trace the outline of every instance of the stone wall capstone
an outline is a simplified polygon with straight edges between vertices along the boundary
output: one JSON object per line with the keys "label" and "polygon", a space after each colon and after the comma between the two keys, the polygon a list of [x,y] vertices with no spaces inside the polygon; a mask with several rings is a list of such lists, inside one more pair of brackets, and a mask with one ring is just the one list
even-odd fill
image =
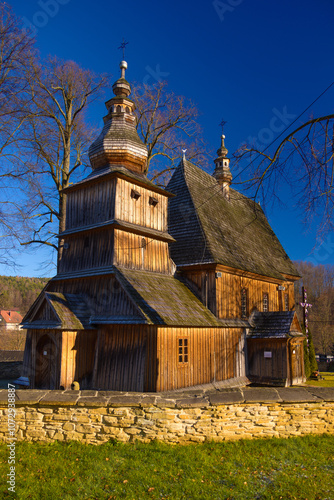
{"label": "stone wall capstone", "polygon": [[[108,391],[63,391],[17,390],[15,406],[15,435],[18,441],[59,441],[78,440],[85,443],[101,444],[111,439],[127,442],[137,440],[144,442],[159,440],[169,443],[182,443],[270,437],[285,437],[312,434],[334,433],[334,388],[314,388],[310,387],[286,388],[249,388],[243,388],[208,391],[198,390],[185,390],[181,392],[152,394],[124,393]],[[8,427],[8,416],[13,414],[7,406],[8,399],[7,390],[0,390],[0,439],[5,442],[9,440]]]}

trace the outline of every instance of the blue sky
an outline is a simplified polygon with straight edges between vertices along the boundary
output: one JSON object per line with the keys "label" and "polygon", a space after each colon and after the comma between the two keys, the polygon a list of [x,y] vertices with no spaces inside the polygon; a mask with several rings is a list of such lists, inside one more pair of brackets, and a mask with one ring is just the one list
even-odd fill
{"label": "blue sky", "polygon": [[[11,4],[16,14],[36,28],[37,44],[42,56],[55,55],[64,59],[70,59],[96,72],[108,72],[118,79],[121,53],[118,49],[123,37],[128,41],[126,56],[129,67],[126,77],[130,81],[153,83],[159,77],[168,79],[170,89],[193,100],[201,113],[200,120],[206,140],[215,151],[219,146],[220,129],[219,124],[223,117],[228,123],[225,128],[226,144],[231,154],[243,142],[253,136],[266,147],[271,135],[276,136],[271,127],[273,117],[284,114],[287,123],[297,116],[333,82],[334,16],[334,4],[332,0],[208,0],[155,2],[144,0],[103,1],[73,0],[11,0]],[[300,213],[294,208],[292,195],[286,191],[284,195],[285,207],[275,207],[267,212],[268,218],[289,256],[294,260],[310,260],[316,263],[334,263],[334,235],[328,235],[323,243],[315,241],[317,226],[316,222],[306,227],[300,223]],[[0,266],[0,274],[18,274],[26,276],[51,275],[55,271],[42,269],[39,264],[47,259],[46,253],[36,251],[23,253],[17,261],[23,266],[15,271]],[[332,113],[334,108],[334,86],[301,118],[306,121],[310,114],[318,115]],[[95,102],[88,113],[96,124],[102,125],[102,117],[105,113],[104,102]]]}

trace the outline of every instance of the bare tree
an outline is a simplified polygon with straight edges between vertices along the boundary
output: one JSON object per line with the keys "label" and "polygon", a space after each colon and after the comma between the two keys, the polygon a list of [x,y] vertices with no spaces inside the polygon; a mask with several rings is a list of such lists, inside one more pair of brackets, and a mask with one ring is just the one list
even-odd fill
{"label": "bare tree", "polygon": [[14,260],[11,256],[11,251],[15,245],[17,234],[22,235],[22,230],[25,225],[20,222],[25,219],[24,210],[17,201],[17,196],[13,195],[20,186],[21,179],[24,174],[23,158],[20,153],[28,117],[30,100],[29,86],[26,76],[26,68],[35,57],[34,41],[29,34],[21,30],[20,20],[15,16],[8,4],[0,1],[0,160],[1,164],[0,181],[0,262],[13,266]]}
{"label": "bare tree", "polygon": [[29,82],[31,98],[31,109],[25,139],[25,167],[27,171],[25,180],[29,186],[29,196],[27,202],[29,218],[38,220],[32,238],[22,243],[23,245],[42,244],[58,250],[58,261],[62,254],[62,240],[57,243],[56,235],[65,230],[66,212],[66,194],[61,191],[73,181],[79,168],[87,163],[87,151],[94,132],[84,121],[84,112],[89,104],[98,97],[109,80],[106,75],[96,75],[91,71],[83,69],[73,61],[63,61],[53,58],[29,68]]}
{"label": "bare tree", "polygon": [[309,310],[309,323],[313,338],[314,345],[317,352],[324,354],[329,354],[334,345],[334,265],[314,265],[309,262],[295,262],[297,269],[303,278],[295,283],[295,292],[297,302],[296,307],[297,314],[302,318],[302,309],[299,304],[302,300],[301,288],[304,286],[307,291],[308,302],[313,305]]}
{"label": "bare tree", "polygon": [[[5,3],[0,3],[0,147],[2,166],[0,192],[0,252],[2,240],[9,248],[15,239],[25,246],[45,245],[58,252],[58,262],[61,258],[63,241],[57,239],[57,234],[65,230],[66,210],[66,195],[62,190],[75,180],[88,162],[87,155],[88,146],[92,143],[94,131],[86,124],[84,113],[89,103],[96,99],[109,81],[108,76],[95,74],[79,67],[75,62],[50,59],[40,62],[34,50],[34,42],[30,34],[21,31],[20,22]],[[182,149],[187,149],[187,158],[205,166],[206,156],[200,129],[196,120],[198,115],[196,107],[189,101],[168,91],[165,81],[150,87],[146,85],[134,87],[133,96],[137,106],[138,130],[148,150],[148,169],[152,160],[151,177],[157,182],[163,184],[182,154]]]}
{"label": "bare tree", "polygon": [[[334,189],[334,113],[316,118],[312,118],[284,136],[273,151],[268,147],[261,151],[253,145],[244,144],[234,155],[234,171],[238,172],[239,181],[257,198],[262,195],[262,200],[279,200],[279,186],[283,184],[290,186],[292,195],[296,203],[304,215],[303,220],[309,223],[310,219],[315,216],[320,217],[319,234],[323,234],[333,229]],[[238,179],[234,178],[234,182],[238,182]]]}
{"label": "bare tree", "polygon": [[204,142],[201,128],[197,121],[198,111],[193,103],[182,96],[175,95],[167,89],[167,82],[161,81],[151,86],[147,85],[133,85],[132,97],[136,105],[137,129],[140,136],[148,150],[147,174],[152,161],[152,167],[150,173],[150,178],[160,184],[165,184],[175,166],[179,162],[183,149],[187,150],[186,155],[187,159],[195,161],[199,165],[206,168],[208,162],[207,147]]}
{"label": "bare tree", "polygon": [[14,15],[8,4],[0,2],[0,7],[0,156],[2,163],[6,160],[12,163],[13,161],[17,162],[18,158],[13,147],[20,141],[22,137],[20,133],[25,124],[27,116],[27,109],[30,99],[28,84],[26,77],[26,70],[28,62],[34,57],[34,40],[30,37],[28,33],[22,31],[20,24],[20,20]]}

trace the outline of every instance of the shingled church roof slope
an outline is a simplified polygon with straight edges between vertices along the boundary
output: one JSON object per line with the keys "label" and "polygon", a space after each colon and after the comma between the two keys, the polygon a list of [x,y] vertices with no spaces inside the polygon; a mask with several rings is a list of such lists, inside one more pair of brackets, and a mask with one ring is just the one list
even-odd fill
{"label": "shingled church roof slope", "polygon": [[222,326],[215,316],[206,308],[184,284],[172,276],[144,271],[139,271],[122,268],[118,268],[115,275],[123,287],[139,308],[142,314],[146,317],[147,323],[159,325],[178,326],[209,327]]}
{"label": "shingled church roof slope", "polygon": [[[84,298],[83,294],[64,294],[56,292],[45,291],[40,294],[37,302],[35,302],[23,319],[21,324],[26,328],[49,328],[62,329],[64,328],[78,330],[90,328],[89,321],[90,313]],[[49,306],[48,321],[43,317],[42,309]],[[40,317],[39,312],[42,312],[42,316]]]}
{"label": "shingled church roof slope", "polygon": [[295,311],[274,311],[272,312],[256,312],[249,318],[249,322],[252,327],[249,337],[252,338],[277,338],[300,337],[304,337]]}
{"label": "shingled church roof slope", "polygon": [[169,232],[177,241],[171,245],[171,256],[176,265],[187,265],[199,263],[215,263],[269,277],[283,279],[283,275],[299,276],[298,272],[281,245],[277,237],[271,228],[260,206],[252,200],[230,188],[230,200],[226,199],[217,180],[187,160],[183,159],[173,175],[166,189],[177,195],[169,201]]}

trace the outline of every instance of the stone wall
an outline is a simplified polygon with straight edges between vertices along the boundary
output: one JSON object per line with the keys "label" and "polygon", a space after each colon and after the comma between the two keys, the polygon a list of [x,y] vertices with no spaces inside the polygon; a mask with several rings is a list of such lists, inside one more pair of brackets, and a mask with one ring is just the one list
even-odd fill
{"label": "stone wall", "polygon": [[22,370],[23,366],[23,362],[21,361],[0,361],[0,380],[12,379],[20,377]]}
{"label": "stone wall", "polygon": [[[308,388],[241,388],[237,389],[208,391],[191,390],[175,393],[147,394],[121,393],[101,391],[54,391],[20,390],[16,391],[16,436],[18,440],[36,441],[77,440],[87,443],[99,444],[112,439],[126,442],[136,440],[148,442],[156,439],[171,443],[201,442],[209,440],[223,441],[233,439],[271,437],[283,437],[310,434],[334,433],[334,389]],[[8,438],[8,423],[7,390],[0,390],[0,439],[5,442]]]}

